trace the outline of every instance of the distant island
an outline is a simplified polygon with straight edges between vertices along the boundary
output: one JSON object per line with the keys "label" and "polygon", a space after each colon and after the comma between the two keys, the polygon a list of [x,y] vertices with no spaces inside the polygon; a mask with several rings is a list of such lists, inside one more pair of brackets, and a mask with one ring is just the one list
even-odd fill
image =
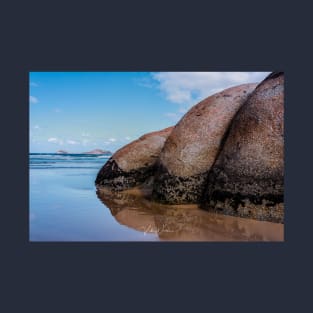
{"label": "distant island", "polygon": [[[72,154],[93,154],[97,155],[104,154],[111,154],[109,155],[113,154],[109,151],[107,150],[95,149],[87,152],[77,153],[70,153]],[[59,150],[55,152],[58,154],[69,154],[69,152],[68,152],[64,150]]]}
{"label": "distant island", "polygon": [[93,149],[95,150],[92,150],[88,152],[83,152],[83,154],[112,154],[110,151],[98,149]]}

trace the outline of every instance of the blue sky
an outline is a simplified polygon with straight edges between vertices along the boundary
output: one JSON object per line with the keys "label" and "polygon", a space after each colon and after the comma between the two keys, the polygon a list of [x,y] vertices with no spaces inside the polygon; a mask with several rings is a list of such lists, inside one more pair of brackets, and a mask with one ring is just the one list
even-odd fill
{"label": "blue sky", "polygon": [[98,148],[114,152],[119,148],[146,133],[174,125],[187,112],[190,107],[211,94],[232,86],[250,82],[260,82],[269,72],[30,72],[29,77],[29,99],[30,119],[29,123],[30,141],[30,152],[55,152],[61,149],[70,152],[83,152]]}

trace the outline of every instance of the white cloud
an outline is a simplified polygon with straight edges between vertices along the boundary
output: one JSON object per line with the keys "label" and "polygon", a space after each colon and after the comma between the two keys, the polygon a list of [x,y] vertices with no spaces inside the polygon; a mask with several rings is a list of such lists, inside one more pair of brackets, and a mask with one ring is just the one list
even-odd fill
{"label": "white cloud", "polygon": [[39,125],[36,125],[32,128],[36,129],[40,129]]}
{"label": "white cloud", "polygon": [[116,142],[117,139],[113,138],[110,138],[109,141],[112,142]]}
{"label": "white cloud", "polygon": [[62,110],[58,108],[55,108],[54,111],[55,113],[59,113],[63,111]]}
{"label": "white cloud", "polygon": [[90,137],[90,134],[86,132],[82,132],[81,136],[84,137]]}
{"label": "white cloud", "polygon": [[39,85],[38,84],[34,82],[30,82],[30,86],[33,87],[38,87]]}
{"label": "white cloud", "polygon": [[35,96],[30,96],[29,98],[29,102],[31,103],[35,103],[34,104],[39,102],[38,98],[34,97]]}
{"label": "white cloud", "polygon": [[59,139],[55,137],[52,137],[48,139],[48,142],[55,143],[56,144],[63,145],[63,143],[64,143],[62,139]]}
{"label": "white cloud", "polygon": [[190,105],[194,104],[203,99],[217,92],[235,85],[254,82],[259,82],[267,76],[270,72],[160,72],[156,73],[151,73],[151,75],[159,84],[159,88],[165,95],[166,99],[174,103],[190,107]]}
{"label": "white cloud", "polygon": [[126,136],[125,139],[126,140],[131,140],[131,137],[130,136]]}
{"label": "white cloud", "polygon": [[80,144],[80,142],[73,140],[67,140],[67,143],[71,145],[75,145]]}

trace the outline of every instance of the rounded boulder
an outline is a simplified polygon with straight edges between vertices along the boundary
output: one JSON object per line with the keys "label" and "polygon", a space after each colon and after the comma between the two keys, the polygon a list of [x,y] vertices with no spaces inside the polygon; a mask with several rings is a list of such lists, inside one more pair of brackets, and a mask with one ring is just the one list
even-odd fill
{"label": "rounded boulder", "polygon": [[233,117],[244,102],[255,88],[257,84],[244,84],[224,90],[205,99],[190,109],[174,128],[167,140],[160,155],[159,165],[154,182],[153,191],[153,198],[158,201],[171,204],[182,203],[197,203],[202,195],[208,172],[213,164],[219,152],[221,143]]}
{"label": "rounded boulder", "polygon": [[284,72],[274,72],[258,85],[247,101],[241,108],[233,120],[228,136],[210,173],[204,197],[204,208],[227,214],[276,222],[283,222],[284,218],[283,199],[284,183]]}
{"label": "rounded boulder", "polygon": [[148,182],[150,183],[154,176],[158,158],[165,141],[171,132],[173,127],[169,127],[160,131],[152,132],[144,135],[120,149],[115,153],[112,156],[104,165],[99,172],[95,182],[97,186],[104,187],[117,191],[132,188]]}

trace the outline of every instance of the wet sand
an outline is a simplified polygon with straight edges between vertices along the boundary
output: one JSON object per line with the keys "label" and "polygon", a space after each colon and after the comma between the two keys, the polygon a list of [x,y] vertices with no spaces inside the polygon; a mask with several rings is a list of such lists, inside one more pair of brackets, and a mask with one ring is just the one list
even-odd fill
{"label": "wet sand", "polygon": [[104,188],[97,188],[97,196],[105,206],[109,208],[112,215],[118,223],[141,232],[149,234],[150,233],[156,234],[160,240],[167,241],[284,241],[284,224],[259,221],[245,218],[241,218],[213,213],[202,210],[196,205],[166,205],[153,202],[149,198],[150,191],[146,189],[134,189],[119,193],[111,192]]}

